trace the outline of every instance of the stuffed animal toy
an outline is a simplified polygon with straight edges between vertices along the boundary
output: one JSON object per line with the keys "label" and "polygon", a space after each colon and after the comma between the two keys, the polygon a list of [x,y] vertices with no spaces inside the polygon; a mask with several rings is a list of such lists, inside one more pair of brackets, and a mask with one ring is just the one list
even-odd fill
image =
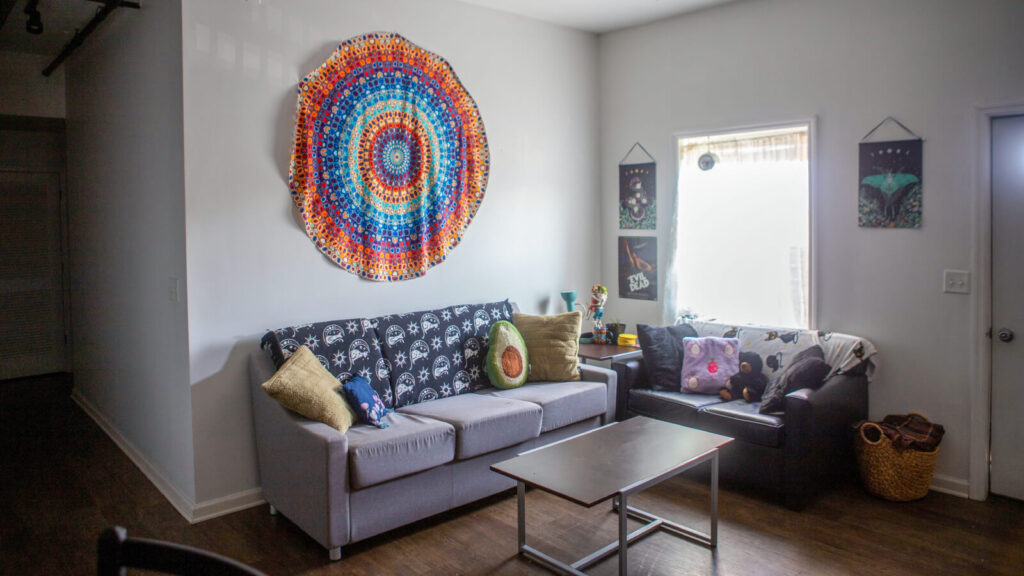
{"label": "stuffed animal toy", "polygon": [[760,400],[768,384],[768,378],[763,373],[763,363],[761,357],[753,352],[741,352],[739,358],[739,372],[728,380],[725,387],[720,392],[721,397],[728,402],[742,396],[747,402],[753,403]]}

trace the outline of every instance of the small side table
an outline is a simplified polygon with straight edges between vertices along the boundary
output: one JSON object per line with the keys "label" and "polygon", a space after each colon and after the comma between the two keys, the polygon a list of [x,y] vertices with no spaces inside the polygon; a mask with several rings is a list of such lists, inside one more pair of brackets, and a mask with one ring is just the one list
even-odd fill
{"label": "small side table", "polygon": [[588,360],[599,361],[618,361],[636,357],[642,355],[642,351],[639,347],[627,346],[620,346],[612,344],[579,344],[578,357],[586,363]]}

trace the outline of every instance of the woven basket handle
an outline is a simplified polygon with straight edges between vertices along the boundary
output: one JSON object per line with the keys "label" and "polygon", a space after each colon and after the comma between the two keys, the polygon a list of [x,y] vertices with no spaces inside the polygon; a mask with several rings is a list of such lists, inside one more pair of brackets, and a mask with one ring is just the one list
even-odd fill
{"label": "woven basket handle", "polygon": [[[881,427],[877,424],[873,422],[864,422],[861,426],[859,431],[861,436],[865,443],[872,445],[876,445],[886,438]],[[871,441],[865,434],[865,430],[872,427],[878,430],[879,439],[875,441]]]}

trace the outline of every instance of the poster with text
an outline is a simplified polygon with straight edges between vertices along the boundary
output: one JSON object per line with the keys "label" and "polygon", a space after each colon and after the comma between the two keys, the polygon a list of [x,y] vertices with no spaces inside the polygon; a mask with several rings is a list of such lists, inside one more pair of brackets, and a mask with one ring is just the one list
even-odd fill
{"label": "poster with text", "polygon": [[657,300],[657,237],[626,237],[620,236],[618,253],[619,263],[619,298],[625,298],[647,300]]}
{"label": "poster with text", "polygon": [[626,229],[654,230],[656,226],[656,166],[654,162],[639,164],[619,164],[619,228]]}
{"label": "poster with text", "polygon": [[881,142],[860,143],[859,194],[859,227],[906,228],[920,228],[922,208],[922,139]]}

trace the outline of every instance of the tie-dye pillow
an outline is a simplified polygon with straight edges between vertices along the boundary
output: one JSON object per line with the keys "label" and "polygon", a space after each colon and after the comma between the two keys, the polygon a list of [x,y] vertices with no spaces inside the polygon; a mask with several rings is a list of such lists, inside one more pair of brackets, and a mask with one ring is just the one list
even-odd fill
{"label": "tie-dye pillow", "polygon": [[681,375],[681,391],[685,393],[716,394],[724,387],[728,379],[739,372],[739,341],[735,338],[699,337],[687,337],[683,339],[684,354]]}

